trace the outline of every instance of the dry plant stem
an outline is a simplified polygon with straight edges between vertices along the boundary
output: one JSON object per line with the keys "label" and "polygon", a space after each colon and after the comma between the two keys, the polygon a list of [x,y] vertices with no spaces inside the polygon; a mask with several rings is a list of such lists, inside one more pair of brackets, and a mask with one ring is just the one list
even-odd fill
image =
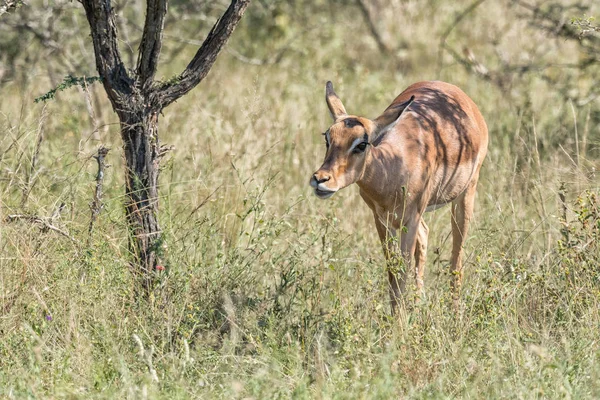
{"label": "dry plant stem", "polygon": [[95,140],[100,140],[99,128],[92,101],[90,92],[89,87],[86,81],[84,80],[81,90],[84,96],[87,111],[93,126],[92,138]]}
{"label": "dry plant stem", "polygon": [[587,155],[587,143],[589,131],[589,127],[591,114],[591,107],[588,106],[588,110],[585,122],[583,134],[581,143],[580,154],[580,158],[584,160],[584,162],[585,162]]}
{"label": "dry plant stem", "polygon": [[91,217],[88,230],[88,233],[91,238],[94,224],[97,218],[104,206],[102,199],[103,195],[103,184],[105,171],[108,166],[105,161],[105,157],[111,149],[101,146],[98,150],[97,155],[93,157],[96,159],[98,165],[98,169],[96,177],[96,184],[93,199],[90,205],[91,213]]}
{"label": "dry plant stem", "polygon": [[19,220],[23,220],[31,223],[38,224],[43,231],[47,230],[51,230],[60,234],[70,239],[73,243],[77,242],[68,232],[54,225],[52,218],[42,217],[36,215],[20,214],[12,214],[5,217],[5,222],[14,222]]}
{"label": "dry plant stem", "polygon": [[580,158],[579,139],[577,123],[577,117],[575,109],[572,101],[569,101],[572,113],[574,124],[575,145],[576,147],[576,157],[577,167],[580,168]]}
{"label": "dry plant stem", "polygon": [[546,238],[546,250],[548,251],[551,247],[551,235],[549,229],[548,214],[546,209],[544,200],[541,188],[540,189],[541,182],[545,182],[544,181],[543,171],[539,152],[539,148],[536,125],[535,119],[533,119],[532,124],[532,128],[534,139],[535,160],[537,164],[538,177],[539,181],[535,185],[539,197],[542,213],[541,211],[540,220],[542,224],[542,229]]}
{"label": "dry plant stem", "polygon": [[242,16],[251,0],[233,0],[221,18],[216,22],[194,57],[180,75],[166,83],[154,81],[162,44],[164,23],[167,10],[167,0],[148,0],[144,27],[135,70],[129,72],[123,63],[119,48],[115,12],[109,0],[82,0],[91,31],[97,69],[114,110],[119,117],[126,162],[126,211],[130,234],[130,250],[134,258],[132,265],[134,272],[139,275],[147,294],[151,287],[151,273],[159,263],[159,255],[161,244],[161,230],[157,221],[159,162],[165,150],[160,145],[158,134],[158,117],[163,109],[193,89],[208,73]]}
{"label": "dry plant stem", "polygon": [[[576,155],[575,153],[576,169],[578,173],[582,170],[581,166],[580,145],[578,129],[577,122],[577,116],[574,105],[572,99],[569,103],[571,108],[573,118],[574,130],[575,147]],[[576,188],[577,192],[581,192],[581,180],[580,178],[581,174],[577,174]]]}
{"label": "dry plant stem", "polygon": [[561,228],[561,232],[565,244],[569,244],[569,231],[567,225],[567,211],[566,194],[567,190],[566,187],[565,182],[561,182],[558,193],[559,198],[561,205],[562,219],[563,227]]}
{"label": "dry plant stem", "polygon": [[152,358],[154,353],[154,346],[151,345],[148,350],[145,349],[142,341],[137,334],[133,334],[132,336],[134,340],[138,346],[139,352],[139,356],[146,365],[152,379],[155,383],[159,383],[158,375],[154,367]]}
{"label": "dry plant stem", "polygon": [[46,111],[46,106],[44,106],[38,125],[38,130],[37,135],[36,142],[33,153],[29,170],[26,170],[26,175],[21,204],[22,208],[26,204],[37,177],[37,163],[42,142],[44,138],[44,126],[47,114]]}

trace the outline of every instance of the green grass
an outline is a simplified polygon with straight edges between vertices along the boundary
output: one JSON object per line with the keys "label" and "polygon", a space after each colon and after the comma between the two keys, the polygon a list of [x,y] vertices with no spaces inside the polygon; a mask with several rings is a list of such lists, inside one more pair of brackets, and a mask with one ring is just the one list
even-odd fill
{"label": "green grass", "polygon": [[[326,1],[314,3],[314,19],[302,13],[300,20],[276,20],[267,36],[256,28],[264,10],[256,4],[230,45],[255,57],[263,57],[298,34],[278,64],[249,65],[224,52],[204,83],[164,112],[160,122],[162,143],[176,146],[162,161],[160,219],[165,238],[165,271],[156,273],[157,287],[149,299],[138,298],[130,269],[124,213],[123,161],[117,121],[99,84],[90,88],[99,131],[96,135],[83,92],[71,88],[44,105],[32,101],[53,86],[44,74],[3,82],[0,108],[0,398],[537,398],[600,398],[600,292],[598,102],[572,107],[557,88],[533,74],[524,76],[506,93],[470,74],[447,57],[440,72],[436,60],[440,33],[463,5],[431,1],[392,4],[395,14],[380,16],[391,42],[395,36],[408,39],[408,47],[392,56],[381,56],[354,8],[333,12]],[[427,300],[400,319],[390,317],[384,261],[370,212],[352,186],[325,202],[313,197],[307,181],[325,155],[321,134],[330,123],[323,96],[325,80],[332,79],[349,112],[375,118],[403,88],[420,79],[442,79],[459,85],[479,104],[490,129],[490,146],[479,184],[474,223],[466,245],[465,282],[460,315],[453,314],[449,290],[450,210],[446,208],[427,215],[430,235],[426,280]],[[553,41],[517,19],[506,5],[491,4],[477,11],[451,40],[471,47],[488,64],[495,62],[488,38],[504,26],[507,32],[500,43],[508,58],[533,49],[558,62],[577,57],[575,45]],[[111,147],[105,181],[105,207],[89,237],[88,228],[96,165],[91,157],[101,143]],[[161,75],[174,76],[196,50],[190,45],[170,61],[167,55],[181,44],[166,39]],[[5,221],[12,213],[50,217],[64,203],[53,224],[74,239],[29,221]],[[578,90],[585,90],[595,83],[582,74]],[[169,32],[183,35],[194,27],[183,24]],[[533,43],[523,50],[520,35],[529,35]],[[55,58],[46,61],[58,69]]]}

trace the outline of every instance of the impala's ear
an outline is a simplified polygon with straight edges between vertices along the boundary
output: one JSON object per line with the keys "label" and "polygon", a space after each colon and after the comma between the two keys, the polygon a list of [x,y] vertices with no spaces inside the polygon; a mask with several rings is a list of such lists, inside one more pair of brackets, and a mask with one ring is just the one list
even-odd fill
{"label": "impala's ear", "polygon": [[329,110],[334,121],[347,114],[344,106],[339,98],[334,91],[331,81],[328,81],[326,85],[326,100]]}
{"label": "impala's ear", "polygon": [[375,131],[373,136],[373,140],[380,135],[394,127],[397,122],[415,99],[415,96],[411,96],[409,100],[405,102],[400,104],[396,104],[389,107],[378,117],[374,121],[376,125]]}

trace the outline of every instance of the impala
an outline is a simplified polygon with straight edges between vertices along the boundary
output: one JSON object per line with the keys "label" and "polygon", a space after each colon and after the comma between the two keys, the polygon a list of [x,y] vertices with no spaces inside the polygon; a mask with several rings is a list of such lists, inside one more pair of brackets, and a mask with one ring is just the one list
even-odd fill
{"label": "impala", "polygon": [[463,276],[461,257],[473,210],[475,193],[481,166],[487,153],[488,131],[483,117],[474,102],[456,86],[438,81],[414,83],[401,93],[381,115],[373,120],[348,114],[329,81],[326,86],[326,101],[334,123],[324,134],[327,148],[324,163],[311,177],[310,184],[319,198],[326,199],[353,183],[359,185],[361,197],[373,212],[376,228],[386,256],[392,311],[396,311],[401,295],[405,290],[408,271],[413,271],[418,295],[422,295],[428,236],[428,228],[423,219],[424,214],[451,202],[452,248],[452,277],[451,286],[455,305],[457,305]]}

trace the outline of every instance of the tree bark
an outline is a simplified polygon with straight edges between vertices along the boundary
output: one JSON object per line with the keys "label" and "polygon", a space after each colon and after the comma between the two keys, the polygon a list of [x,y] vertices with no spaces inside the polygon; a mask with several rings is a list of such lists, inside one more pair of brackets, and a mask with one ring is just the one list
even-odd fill
{"label": "tree bark", "polygon": [[167,0],[147,0],[146,16],[143,33],[140,45],[136,72],[138,79],[138,88],[147,89],[151,87],[157,68],[159,55],[160,55],[164,25],[164,20],[167,10]]}
{"label": "tree bark", "polygon": [[139,274],[145,289],[151,289],[151,273],[160,262],[162,238],[157,216],[159,208],[158,187],[160,149],[158,134],[158,113],[147,110],[143,112],[120,111],[119,115],[121,122],[121,131],[127,168],[126,175],[126,210],[127,220],[130,232],[130,250],[134,258],[134,262],[137,267],[135,271]]}
{"label": "tree bark", "polygon": [[182,73],[174,81],[163,83],[154,81],[161,48],[164,20],[167,10],[167,0],[147,0],[145,25],[139,49],[137,65],[135,71],[127,71],[119,53],[116,18],[110,0],[81,0],[90,26],[97,68],[110,101],[119,118],[126,163],[126,213],[130,236],[130,250],[133,256],[132,269],[140,278],[146,294],[152,289],[153,273],[162,255],[162,237],[157,217],[159,208],[159,189],[158,182],[161,151],[158,134],[158,117],[164,108],[190,91],[207,75],[217,57],[240,20],[250,0],[232,0],[227,10],[215,24],[194,57]]}

